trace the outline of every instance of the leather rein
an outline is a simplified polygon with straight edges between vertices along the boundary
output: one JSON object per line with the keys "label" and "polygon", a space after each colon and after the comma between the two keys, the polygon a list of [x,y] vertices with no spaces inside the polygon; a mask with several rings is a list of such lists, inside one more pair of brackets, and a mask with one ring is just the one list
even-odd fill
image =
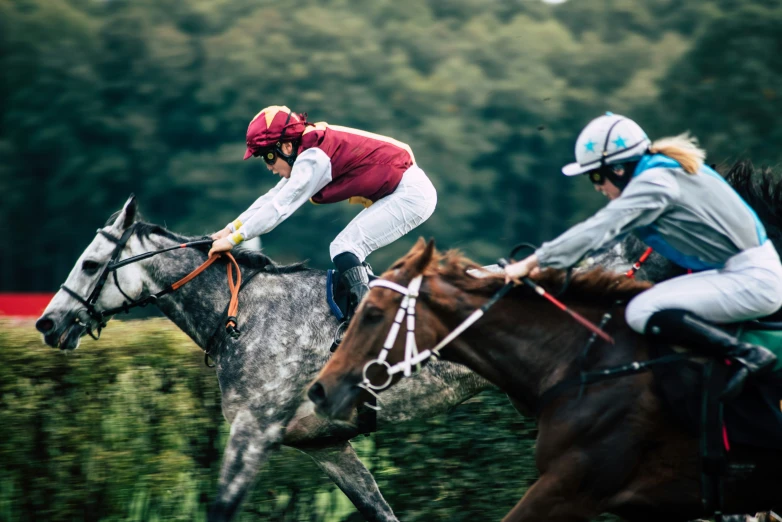
{"label": "leather rein", "polygon": [[[132,298],[121,288],[117,275],[117,270],[122,267],[166,252],[182,248],[190,248],[213,244],[213,239],[197,240],[158,250],[144,253],[120,260],[120,256],[128,241],[135,231],[135,223],[123,232],[122,236],[117,238],[102,229],[98,229],[97,233],[102,235],[116,245],[110,260],[101,273],[94,288],[86,299],[63,284],[61,288],[85,307],[77,315],[75,322],[85,327],[88,333],[93,339],[98,340],[102,330],[107,324],[108,319],[120,312],[128,313],[133,308],[143,307],[156,302],[158,298],[177,290],[192,280],[218,259],[221,254],[211,257],[187,275],[158,292],[137,300]],[[241,334],[237,327],[238,295],[241,284],[241,271],[232,253],[226,253],[230,261],[227,265],[228,285],[231,293],[225,329],[231,337],[236,338]],[[110,275],[113,275],[115,285],[126,300],[121,306],[99,311],[95,306]],[[233,271],[234,266],[238,274],[234,282]],[[83,311],[88,317],[79,316]]]}

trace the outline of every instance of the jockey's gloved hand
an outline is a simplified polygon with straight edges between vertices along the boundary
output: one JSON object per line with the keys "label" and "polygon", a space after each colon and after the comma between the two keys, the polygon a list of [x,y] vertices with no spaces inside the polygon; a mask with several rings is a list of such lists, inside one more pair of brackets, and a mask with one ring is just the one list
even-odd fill
{"label": "jockey's gloved hand", "polygon": [[234,245],[226,238],[215,240],[208,254],[210,257],[218,253],[223,252],[230,251]]}

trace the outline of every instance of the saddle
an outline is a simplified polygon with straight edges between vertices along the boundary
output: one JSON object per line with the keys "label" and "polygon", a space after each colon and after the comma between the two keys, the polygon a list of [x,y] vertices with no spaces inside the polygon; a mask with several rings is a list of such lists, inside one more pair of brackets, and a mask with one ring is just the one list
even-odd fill
{"label": "saddle", "polygon": [[[738,337],[741,341],[765,347],[777,356],[777,362],[772,371],[749,379],[746,388],[738,398],[725,402],[725,417],[728,436],[740,444],[782,450],[782,310],[765,318],[721,326],[724,330]],[[657,379],[662,385],[660,391],[682,424],[696,434],[698,425],[693,421],[699,418],[703,383],[698,384],[703,365],[692,361],[681,364],[657,367],[654,372]],[[652,358],[672,354],[671,348],[656,346],[657,354],[651,354]]]}

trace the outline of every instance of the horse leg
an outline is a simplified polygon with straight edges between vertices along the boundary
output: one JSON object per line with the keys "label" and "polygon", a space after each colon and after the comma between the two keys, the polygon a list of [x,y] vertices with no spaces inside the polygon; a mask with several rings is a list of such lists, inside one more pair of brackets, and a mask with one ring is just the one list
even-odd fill
{"label": "horse leg", "polygon": [[511,511],[504,517],[503,522],[530,522],[544,520],[548,522],[585,522],[598,515],[597,510],[591,506],[574,502],[568,499],[573,497],[576,490],[571,481],[555,473],[544,473],[533,485]]}
{"label": "horse leg", "polygon": [[310,456],[352,502],[367,521],[372,522],[399,522],[382,495],[372,475],[357,456],[349,441],[340,444],[316,449],[306,448],[299,449]]}
{"label": "horse leg", "polygon": [[210,507],[207,522],[227,522],[233,519],[245,495],[250,488],[261,465],[268,457],[268,450],[279,444],[283,437],[284,425],[277,423],[262,426],[257,418],[247,408],[237,413],[231,425],[230,436],[223,456],[217,497]]}

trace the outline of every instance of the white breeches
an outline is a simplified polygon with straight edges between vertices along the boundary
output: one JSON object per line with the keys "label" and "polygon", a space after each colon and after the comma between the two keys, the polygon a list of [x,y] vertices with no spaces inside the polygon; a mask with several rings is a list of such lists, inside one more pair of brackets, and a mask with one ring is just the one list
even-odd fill
{"label": "white breeches", "polygon": [[640,294],[630,301],[626,310],[626,321],[636,332],[643,333],[650,315],[665,309],[684,309],[714,323],[729,323],[758,318],[773,313],[782,306],[782,263],[770,240],[762,245],[742,252],[730,258],[722,269],[712,270],[685,275],[660,283]]}
{"label": "white breeches", "polygon": [[421,168],[414,164],[405,171],[399,184],[393,193],[387,195],[359,213],[335,239],[330,246],[330,255],[333,260],[339,253],[350,252],[354,254],[363,262],[370,253],[398,239],[412,230],[428,219],[434,211],[437,201],[437,193],[431,182]]}

